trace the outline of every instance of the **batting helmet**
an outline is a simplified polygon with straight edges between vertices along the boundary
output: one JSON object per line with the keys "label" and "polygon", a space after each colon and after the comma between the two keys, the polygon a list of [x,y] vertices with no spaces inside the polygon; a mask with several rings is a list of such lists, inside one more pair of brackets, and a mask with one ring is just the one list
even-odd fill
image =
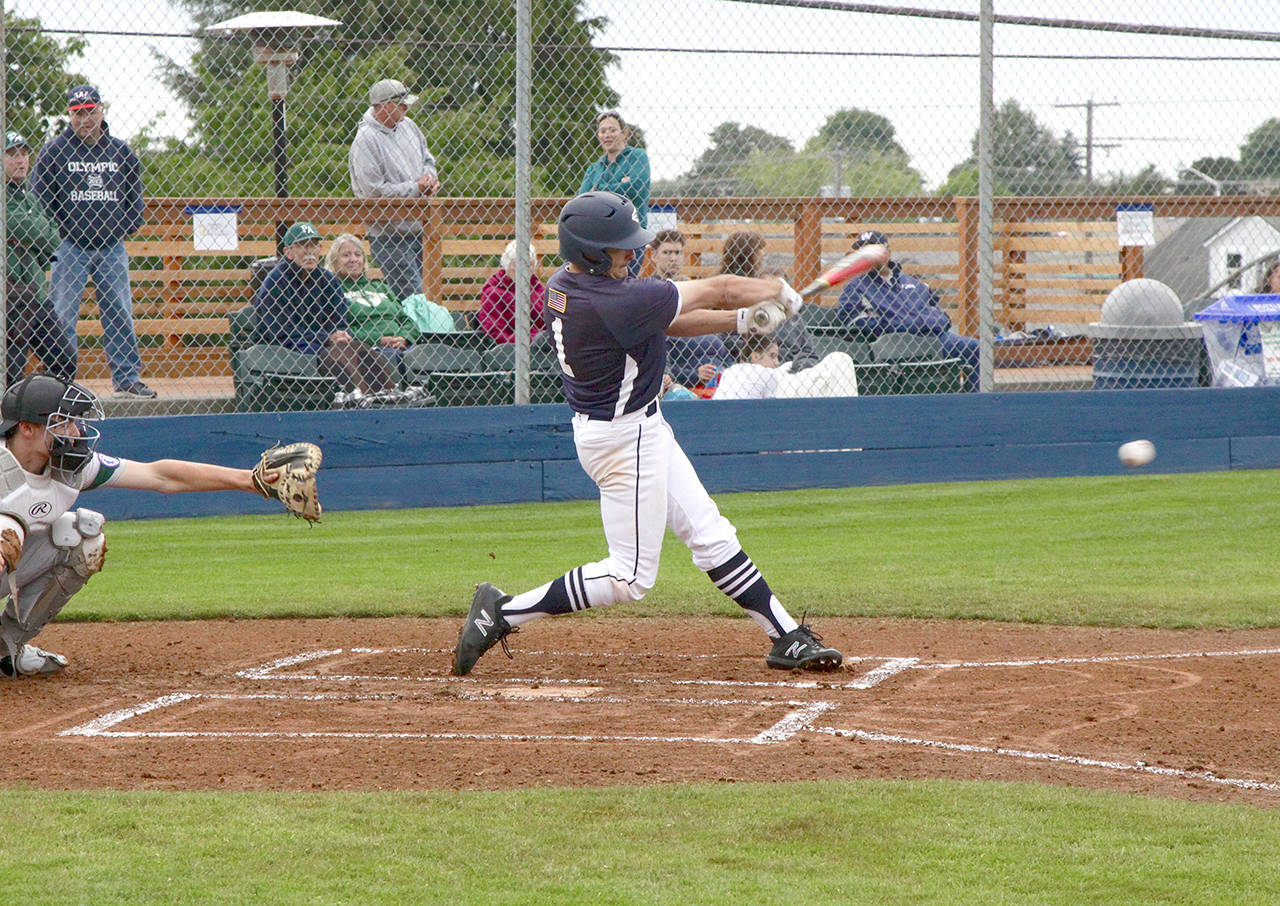
{"label": "batting helmet", "polygon": [[625,197],[614,192],[596,191],[581,194],[569,201],[563,208],[559,218],[559,251],[562,258],[595,275],[606,275],[612,265],[606,249],[642,249],[654,239],[655,233],[640,227],[633,204]]}

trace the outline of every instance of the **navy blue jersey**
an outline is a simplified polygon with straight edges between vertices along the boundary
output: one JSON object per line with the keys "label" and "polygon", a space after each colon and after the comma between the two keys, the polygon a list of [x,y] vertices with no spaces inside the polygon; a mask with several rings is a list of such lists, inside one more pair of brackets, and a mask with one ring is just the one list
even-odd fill
{"label": "navy blue jersey", "polygon": [[641,410],[660,395],[665,367],[665,330],[681,311],[678,286],[668,280],[612,277],[573,273],[563,266],[548,280],[545,316],[562,367],[562,381],[566,400],[575,412],[606,419]]}

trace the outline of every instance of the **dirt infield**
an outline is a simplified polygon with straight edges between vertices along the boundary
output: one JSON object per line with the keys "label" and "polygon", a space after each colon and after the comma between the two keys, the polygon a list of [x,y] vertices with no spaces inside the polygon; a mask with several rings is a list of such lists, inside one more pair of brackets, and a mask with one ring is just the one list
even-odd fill
{"label": "dirt infield", "polygon": [[1141,792],[1158,796],[1280,805],[1280,630],[1175,632],[1033,627],[973,622],[822,619],[816,627],[847,655],[846,669],[831,675],[788,674],[765,668],[763,635],[746,619],[546,619],[512,637],[515,660],[490,651],[467,679],[447,675],[458,621],[396,619],[55,624],[38,641],[73,661],[63,675],[0,683],[0,786],[202,790],[457,789],[875,777],[1019,780]]}

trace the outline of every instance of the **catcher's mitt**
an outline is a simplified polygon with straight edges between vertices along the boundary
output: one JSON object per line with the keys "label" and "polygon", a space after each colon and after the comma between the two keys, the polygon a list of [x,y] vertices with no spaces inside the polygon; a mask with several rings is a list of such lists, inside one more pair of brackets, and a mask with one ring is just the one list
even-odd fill
{"label": "catcher's mitt", "polygon": [[[265,497],[280,500],[287,510],[297,517],[313,522],[320,521],[321,510],[316,484],[316,473],[321,464],[322,456],[320,448],[312,443],[301,442],[285,445],[278,445],[263,452],[259,461],[252,471],[252,478],[255,489]],[[277,472],[277,477],[272,483],[266,479],[269,472]]]}
{"label": "catcher's mitt", "polygon": [[16,567],[22,552],[23,544],[23,539],[17,530],[11,527],[5,527],[0,533],[0,569],[11,573]]}

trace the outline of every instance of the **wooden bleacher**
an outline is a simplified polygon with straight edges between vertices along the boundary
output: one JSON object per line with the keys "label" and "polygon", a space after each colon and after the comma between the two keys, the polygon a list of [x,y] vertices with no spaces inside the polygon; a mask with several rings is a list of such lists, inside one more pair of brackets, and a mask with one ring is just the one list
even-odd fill
{"label": "wooden bleacher", "polygon": [[[327,238],[349,231],[362,236],[367,222],[414,219],[424,223],[424,289],[427,296],[455,311],[475,310],[481,288],[514,233],[514,200],[507,198],[454,198],[399,200],[332,198],[149,198],[142,229],[127,244],[132,261],[135,321],[148,381],[229,376],[228,314],[249,302],[249,266],[254,259],[275,254],[276,224],[308,219]],[[850,247],[852,235],[866,228],[889,233],[895,256],[936,289],[959,332],[976,336],[978,320],[977,202],[972,198],[655,198],[653,203],[675,207],[680,229],[688,236],[689,276],[714,274],[723,238],[739,228],[763,232],[770,263],[784,267],[795,284],[804,284]],[[1009,331],[1047,324],[1080,328],[1097,318],[1106,293],[1120,281],[1142,275],[1142,248],[1116,246],[1114,214],[1116,203],[1150,202],[1157,216],[1280,215],[1280,198],[1190,196],[1146,198],[998,198],[994,208],[994,318]],[[238,206],[240,247],[235,253],[196,251],[192,245],[190,206]],[[88,289],[80,323],[82,379],[106,377],[93,289]],[[556,266],[555,218],[566,198],[534,199],[532,221],[544,279]],[[829,306],[837,300],[837,290],[815,301]]]}

